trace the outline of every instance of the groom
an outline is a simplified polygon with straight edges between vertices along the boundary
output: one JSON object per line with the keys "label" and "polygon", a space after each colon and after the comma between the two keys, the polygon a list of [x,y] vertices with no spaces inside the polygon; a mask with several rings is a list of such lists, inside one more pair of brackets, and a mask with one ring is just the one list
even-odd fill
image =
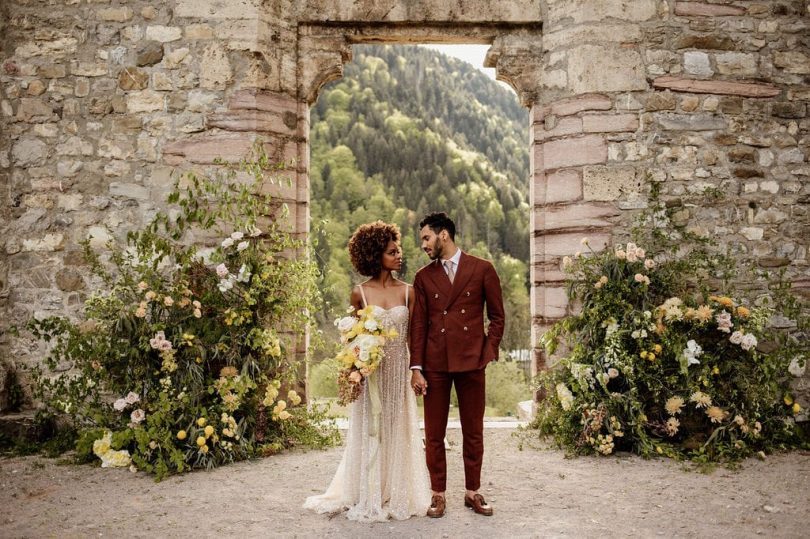
{"label": "groom", "polygon": [[[428,214],[420,223],[421,246],[433,262],[417,271],[414,281],[415,296],[413,313],[410,323],[410,366],[412,370],[412,387],[417,395],[424,395],[426,458],[431,480],[432,501],[426,516],[440,518],[445,513],[446,459],[444,442],[450,402],[451,386],[455,385],[463,436],[463,457],[466,483],[465,504],[479,514],[490,516],[494,512],[478,492],[483,455],[483,419],[485,408],[485,368],[488,363],[498,359],[499,344],[503,335],[505,318],[500,281],[491,262],[464,253],[455,245],[455,225],[445,212]],[[485,333],[484,320],[484,307],[490,323]]]}

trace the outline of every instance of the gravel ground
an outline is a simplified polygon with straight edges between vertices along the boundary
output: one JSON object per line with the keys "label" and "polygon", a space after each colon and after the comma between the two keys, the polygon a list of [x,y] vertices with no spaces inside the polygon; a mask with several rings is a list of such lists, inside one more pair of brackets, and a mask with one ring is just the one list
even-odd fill
{"label": "gravel ground", "polygon": [[364,524],[347,521],[343,515],[318,515],[300,508],[306,496],[325,490],[341,455],[341,448],[318,451],[298,451],[220,468],[210,473],[196,472],[155,483],[149,476],[124,470],[68,465],[40,457],[0,458],[0,537],[209,537],[220,536],[261,537],[602,537],[807,537],[810,511],[810,452],[797,452],[769,456],[765,461],[749,460],[737,471],[720,468],[709,474],[688,470],[681,464],[665,460],[645,460],[632,456],[567,459],[561,451],[528,447],[521,451],[511,429],[486,429],[486,450],[482,491],[495,510],[493,518],[478,516],[463,507],[463,470],[460,452],[461,432],[450,429],[448,512],[442,520],[417,517],[404,521]]}

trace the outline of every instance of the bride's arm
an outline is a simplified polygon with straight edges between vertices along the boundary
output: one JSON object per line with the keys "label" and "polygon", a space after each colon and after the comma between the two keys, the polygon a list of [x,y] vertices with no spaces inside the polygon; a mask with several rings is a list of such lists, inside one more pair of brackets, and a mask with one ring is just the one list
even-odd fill
{"label": "bride's arm", "polygon": [[363,308],[362,301],[362,297],[361,292],[359,286],[354,286],[351,292],[350,299],[350,304],[356,309],[354,310],[359,310]]}

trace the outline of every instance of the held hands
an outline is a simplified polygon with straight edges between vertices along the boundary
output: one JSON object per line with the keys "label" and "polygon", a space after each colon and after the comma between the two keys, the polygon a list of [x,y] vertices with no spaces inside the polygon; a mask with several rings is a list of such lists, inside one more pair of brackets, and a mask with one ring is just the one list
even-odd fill
{"label": "held hands", "polygon": [[411,385],[414,391],[417,396],[421,396],[426,395],[428,385],[426,380],[419,369],[413,369],[412,372]]}

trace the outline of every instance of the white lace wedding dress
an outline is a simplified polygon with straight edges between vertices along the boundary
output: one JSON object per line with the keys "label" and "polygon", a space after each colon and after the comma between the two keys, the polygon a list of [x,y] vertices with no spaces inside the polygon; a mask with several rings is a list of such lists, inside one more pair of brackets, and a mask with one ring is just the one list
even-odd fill
{"label": "white lace wedding dress", "polygon": [[[348,508],[347,516],[350,520],[365,521],[383,521],[390,518],[401,520],[416,515],[424,515],[430,504],[430,487],[418,423],[416,399],[410,387],[409,357],[407,343],[409,310],[406,305],[387,309],[374,307],[376,314],[385,326],[395,328],[400,335],[386,342],[384,359],[379,369],[371,379],[378,384],[381,407],[378,419],[373,418],[370,392],[366,386],[357,400],[351,404],[345,450],[334,477],[325,493],[307,498],[304,507],[322,513],[341,511]],[[364,305],[365,297],[361,287]]]}

